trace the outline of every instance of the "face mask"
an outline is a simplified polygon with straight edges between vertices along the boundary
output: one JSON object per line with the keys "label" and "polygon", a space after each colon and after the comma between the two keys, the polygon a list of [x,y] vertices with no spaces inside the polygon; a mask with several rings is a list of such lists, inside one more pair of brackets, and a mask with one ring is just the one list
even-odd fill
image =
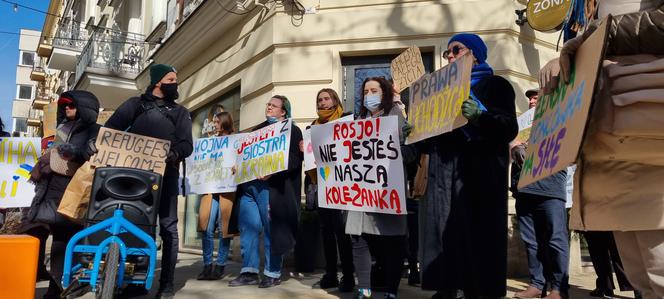
{"label": "face mask", "polygon": [[373,112],[377,111],[381,103],[381,95],[379,94],[369,94],[364,96],[364,105],[369,111]]}
{"label": "face mask", "polygon": [[176,83],[171,83],[165,84],[167,83],[161,83],[160,89],[164,95],[164,100],[174,101],[175,100],[179,97],[178,88],[178,84]]}
{"label": "face mask", "polygon": [[267,122],[271,124],[276,123],[278,120],[278,118],[273,116],[266,116]]}

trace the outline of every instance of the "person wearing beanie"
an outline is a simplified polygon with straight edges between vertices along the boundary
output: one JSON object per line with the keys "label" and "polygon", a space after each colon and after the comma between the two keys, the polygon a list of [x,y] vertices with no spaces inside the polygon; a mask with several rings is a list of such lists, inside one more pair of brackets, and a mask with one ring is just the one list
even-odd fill
{"label": "person wearing beanie", "polygon": [[[287,170],[238,185],[236,193],[240,207],[238,219],[242,260],[241,274],[228,283],[232,287],[258,284],[260,288],[268,288],[281,284],[281,273],[284,254],[293,249],[298,228],[302,170],[303,153],[300,148],[303,139],[301,131],[296,125],[292,123],[287,166]],[[252,129],[255,131],[291,117],[291,103],[285,96],[275,95],[268,101],[265,112],[266,120]],[[260,263],[259,248],[261,232],[263,236],[265,260],[264,278],[259,281],[259,269]]]}
{"label": "person wearing beanie", "polygon": [[[156,64],[150,67],[150,84],[144,94],[130,98],[120,105],[104,125],[109,128],[171,141],[171,146],[166,160],[167,166],[163,176],[161,194],[159,205],[159,215],[160,235],[163,241],[162,250],[162,259],[159,289],[156,298],[172,298],[174,294],[173,281],[179,246],[177,226],[178,219],[177,204],[180,163],[193,152],[192,129],[192,122],[189,111],[174,101],[178,98],[177,70],[173,67],[165,64]],[[144,290],[141,286],[130,285],[125,293],[134,291],[141,294]]]}
{"label": "person wearing beanie", "polygon": [[516,137],[518,130],[515,107],[515,93],[510,83],[502,77],[493,74],[493,70],[487,61],[488,49],[483,40],[475,34],[463,33],[452,36],[447,45],[442,57],[451,64],[464,55],[469,55],[473,62],[471,77],[471,97],[463,102],[460,113],[469,121],[466,125],[447,133],[418,142],[411,147],[401,147],[405,160],[410,160],[422,153],[429,153],[429,168],[426,201],[421,202],[423,227],[427,227],[421,234],[422,244],[421,268],[423,289],[438,291],[432,298],[456,298],[458,289],[463,291],[465,298],[503,298],[506,294],[507,254],[507,223],[509,143]]}

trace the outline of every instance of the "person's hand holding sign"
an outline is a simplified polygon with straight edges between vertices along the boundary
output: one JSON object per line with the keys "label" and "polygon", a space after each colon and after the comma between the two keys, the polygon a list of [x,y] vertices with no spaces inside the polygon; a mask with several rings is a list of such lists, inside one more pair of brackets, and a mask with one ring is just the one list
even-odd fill
{"label": "person's hand holding sign", "polygon": [[477,102],[471,99],[466,99],[463,103],[461,108],[462,110],[462,115],[471,122],[474,122],[478,120],[482,112]]}

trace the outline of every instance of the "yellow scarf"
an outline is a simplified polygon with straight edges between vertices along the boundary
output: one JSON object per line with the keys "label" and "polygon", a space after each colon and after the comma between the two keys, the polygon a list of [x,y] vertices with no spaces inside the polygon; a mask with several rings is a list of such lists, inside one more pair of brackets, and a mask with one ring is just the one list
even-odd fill
{"label": "yellow scarf", "polygon": [[317,115],[318,113],[319,118],[314,121],[313,125],[323,124],[328,122],[328,121],[337,119],[341,117],[343,113],[343,109],[340,104],[335,107],[337,108],[330,109],[320,110],[322,109],[317,110]]}

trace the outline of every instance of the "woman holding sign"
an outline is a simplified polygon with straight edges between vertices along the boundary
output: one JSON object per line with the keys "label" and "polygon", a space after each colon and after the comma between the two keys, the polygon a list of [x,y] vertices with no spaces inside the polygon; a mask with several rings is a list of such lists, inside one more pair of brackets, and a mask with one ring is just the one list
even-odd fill
{"label": "woman holding sign", "polygon": [[[259,284],[259,239],[262,232],[264,237],[265,265],[264,277],[260,282],[259,288],[266,288],[279,285],[284,254],[293,248],[299,219],[299,208],[301,189],[301,184],[303,153],[299,145],[303,140],[301,131],[294,123],[290,129],[290,142],[288,146],[289,154],[286,170],[272,175],[269,175],[238,185],[239,209],[238,219],[243,265],[240,276],[229,282],[229,286],[238,286]],[[291,117],[291,106],[289,101],[285,96],[275,95],[269,100],[265,111],[266,121],[255,127],[255,131],[283,121]]]}
{"label": "woman holding sign", "polygon": [[[377,261],[383,261],[383,271],[376,271],[376,275],[385,275],[381,277],[374,277],[379,281],[384,281],[386,285],[385,299],[396,298],[403,268],[403,261],[405,254],[407,223],[407,215],[398,215],[352,211],[348,211],[346,226],[346,233],[351,235],[354,265],[358,278],[358,294],[356,298],[371,298],[371,267],[372,261],[371,252],[375,253]],[[392,85],[385,79],[381,77],[372,77],[364,80],[361,97],[363,101],[359,115],[361,119],[389,116],[397,116],[401,127],[407,126],[400,108],[394,105]]]}
{"label": "woman holding sign", "polygon": [[[355,286],[355,281],[353,275],[354,270],[353,266],[351,240],[344,230],[344,214],[342,210],[323,208],[318,206],[317,210],[321,224],[321,232],[326,266],[325,267],[326,272],[318,283],[321,289],[326,289],[338,287],[341,292],[349,292],[353,290]],[[310,125],[319,125],[334,121],[351,114],[352,113],[345,113],[338,95],[334,89],[324,88],[318,92],[316,101],[318,118]],[[317,201],[317,174],[315,168],[306,172],[305,183],[305,189],[307,193],[307,200]],[[342,277],[340,281],[337,276],[337,248],[342,267]]]}
{"label": "woman holding sign", "polygon": [[[233,209],[235,197],[235,192],[226,193],[208,194],[201,199],[199,213],[199,229],[204,232],[202,244],[203,246],[203,255],[204,269],[198,276],[197,280],[220,280],[224,274],[225,266],[230,250],[230,243],[236,228],[232,223],[233,213],[231,213],[237,209]],[[216,136],[225,136],[235,133],[233,118],[229,112],[219,112],[214,115],[212,123],[215,127]],[[213,263],[214,242],[214,235],[217,228],[221,229],[222,235],[220,239],[217,258],[215,263]]]}

